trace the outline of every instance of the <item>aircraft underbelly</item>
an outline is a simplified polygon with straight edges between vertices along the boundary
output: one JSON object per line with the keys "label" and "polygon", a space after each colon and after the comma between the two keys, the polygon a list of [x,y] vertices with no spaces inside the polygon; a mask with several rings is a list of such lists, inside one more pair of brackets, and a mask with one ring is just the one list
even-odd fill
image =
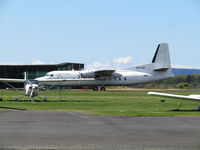
{"label": "aircraft underbelly", "polygon": [[54,86],[52,85],[59,86],[120,86],[131,85],[136,84],[141,81],[134,80],[136,81],[120,81],[104,80],[97,80],[85,81],[81,80],[79,81],[72,81],[56,82],[58,83],[52,82],[46,82],[42,83],[42,82],[39,84],[44,85],[49,85],[52,86],[50,85]]}

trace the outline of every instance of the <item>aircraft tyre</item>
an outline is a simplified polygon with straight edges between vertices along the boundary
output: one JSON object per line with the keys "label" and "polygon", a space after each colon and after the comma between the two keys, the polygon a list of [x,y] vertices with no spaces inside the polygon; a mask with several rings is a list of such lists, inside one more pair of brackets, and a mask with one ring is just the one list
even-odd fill
{"label": "aircraft tyre", "polygon": [[48,99],[49,98],[45,97],[43,98],[46,103],[48,100]]}
{"label": "aircraft tyre", "polygon": [[196,106],[195,110],[198,111],[200,111],[200,106]]}
{"label": "aircraft tyre", "polygon": [[106,90],[105,86],[103,86],[99,89],[102,91],[106,91]]}
{"label": "aircraft tyre", "polygon": [[93,90],[94,91],[98,91],[98,87],[94,87]]}

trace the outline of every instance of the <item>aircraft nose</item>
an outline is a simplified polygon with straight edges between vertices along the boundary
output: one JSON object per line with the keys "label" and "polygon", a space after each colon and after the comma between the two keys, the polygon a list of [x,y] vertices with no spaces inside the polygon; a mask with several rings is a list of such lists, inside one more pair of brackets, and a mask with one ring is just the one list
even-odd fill
{"label": "aircraft nose", "polygon": [[43,79],[45,77],[37,77],[39,78],[35,78],[35,80],[39,81]]}

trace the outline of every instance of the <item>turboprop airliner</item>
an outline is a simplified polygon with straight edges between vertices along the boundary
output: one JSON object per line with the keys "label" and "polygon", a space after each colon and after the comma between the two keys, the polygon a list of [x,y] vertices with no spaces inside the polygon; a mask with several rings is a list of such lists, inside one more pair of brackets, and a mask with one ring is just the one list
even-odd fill
{"label": "turboprop airliner", "polygon": [[62,86],[71,87],[75,86],[84,87],[91,87],[95,90],[106,90],[105,86],[125,86],[154,81],[163,79],[168,78],[173,76],[171,69],[171,65],[168,44],[166,43],[160,43],[158,46],[151,63],[130,68],[122,70],[98,70],[90,71],[92,70],[74,71],[53,71],[49,72],[43,77],[36,78],[34,83],[29,80],[25,77],[25,79],[16,79],[0,78],[0,81],[7,83],[8,82],[25,82],[25,95],[31,98],[38,96],[39,92],[39,85]]}
{"label": "turboprop airliner", "polygon": [[55,85],[71,87],[76,86],[87,87],[91,87],[95,90],[105,90],[105,86],[125,86],[154,81],[167,78],[173,76],[171,69],[171,65],[168,44],[166,43],[160,43],[158,46],[154,56],[151,63],[130,68],[122,70],[96,70],[92,71],[88,70],[80,71],[53,71],[46,74],[46,76],[42,77],[36,78],[40,85],[48,85],[52,86]]}

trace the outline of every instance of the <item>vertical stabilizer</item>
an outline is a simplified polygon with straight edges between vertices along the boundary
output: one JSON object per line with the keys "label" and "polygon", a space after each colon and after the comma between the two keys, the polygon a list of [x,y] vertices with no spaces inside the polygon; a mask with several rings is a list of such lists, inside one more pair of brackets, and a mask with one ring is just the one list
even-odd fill
{"label": "vertical stabilizer", "polygon": [[160,43],[158,46],[152,61],[152,63],[154,66],[154,71],[165,71],[171,68],[171,64],[169,52],[169,48],[167,43]]}

